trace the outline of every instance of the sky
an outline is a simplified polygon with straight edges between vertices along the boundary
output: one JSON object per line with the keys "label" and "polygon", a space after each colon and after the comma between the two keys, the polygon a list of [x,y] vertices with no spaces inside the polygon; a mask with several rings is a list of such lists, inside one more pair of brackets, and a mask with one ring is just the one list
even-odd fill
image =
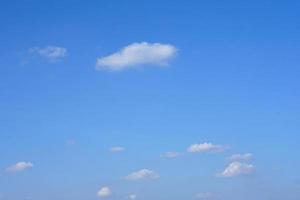
{"label": "sky", "polygon": [[0,200],[206,200],[300,200],[300,159],[299,155],[300,129],[300,11],[300,2],[295,0],[278,1],[274,0],[230,1],[128,0],[124,1],[108,0],[63,0],[57,1],[17,0],[0,0],[0,17]]}

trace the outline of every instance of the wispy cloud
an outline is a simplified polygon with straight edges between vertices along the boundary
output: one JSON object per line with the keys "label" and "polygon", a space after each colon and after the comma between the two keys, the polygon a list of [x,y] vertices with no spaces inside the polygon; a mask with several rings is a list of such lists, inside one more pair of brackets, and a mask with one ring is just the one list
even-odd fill
{"label": "wispy cloud", "polygon": [[27,169],[32,168],[34,165],[30,162],[19,162],[15,164],[6,168],[6,171],[9,172],[16,172],[23,171]]}
{"label": "wispy cloud", "polygon": [[103,198],[108,197],[112,195],[112,192],[110,188],[106,186],[105,186],[101,188],[100,188],[98,192],[97,191],[97,196]]}
{"label": "wispy cloud", "polygon": [[125,150],[125,148],[120,146],[117,146],[109,148],[109,150],[110,152],[115,153],[121,152]]}
{"label": "wispy cloud", "polygon": [[134,181],[146,179],[158,179],[160,175],[155,172],[151,170],[147,169],[141,169],[141,170],[134,172],[130,174],[126,177],[127,180]]}
{"label": "wispy cloud", "polygon": [[168,152],[161,154],[161,157],[172,158],[178,157],[182,155],[181,153],[173,151],[169,151],[171,152]]}
{"label": "wispy cloud", "polygon": [[233,161],[248,161],[253,159],[253,155],[249,153],[245,153],[247,154],[237,154],[231,155],[228,159],[228,160]]}
{"label": "wispy cloud", "polygon": [[226,148],[225,146],[212,144],[213,143],[201,143],[199,144],[192,144],[192,145],[188,147],[187,152],[191,153],[195,153],[212,152],[223,152]]}
{"label": "wispy cloud", "polygon": [[55,46],[49,46],[42,48],[38,47],[30,48],[28,52],[36,54],[51,61],[53,61],[58,60],[63,58],[67,55],[67,51],[66,48]]}
{"label": "wispy cloud", "polygon": [[238,161],[230,163],[226,168],[225,168],[223,172],[219,173],[218,176],[223,177],[233,177],[243,175],[249,175],[253,173],[254,171],[254,165],[245,163],[237,162]]}
{"label": "wispy cloud", "polygon": [[129,45],[125,47],[119,51],[110,55],[103,57],[97,59],[96,65],[96,69],[103,70],[118,71],[130,68],[140,67],[144,65],[154,65],[163,66],[167,65],[170,59],[174,57],[177,51],[176,47],[172,45],[168,44],[154,43],[140,42],[142,43],[134,43]]}

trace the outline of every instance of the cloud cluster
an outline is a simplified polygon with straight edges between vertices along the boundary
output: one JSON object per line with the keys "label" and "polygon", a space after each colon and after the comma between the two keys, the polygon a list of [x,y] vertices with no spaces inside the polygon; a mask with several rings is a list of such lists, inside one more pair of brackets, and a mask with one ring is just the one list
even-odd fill
{"label": "cloud cluster", "polygon": [[219,145],[215,145],[211,143],[203,143],[199,144],[192,144],[189,148],[188,146],[187,152],[191,153],[195,153],[212,152],[223,152],[226,148],[223,146]]}
{"label": "cloud cluster", "polygon": [[9,166],[6,170],[6,171],[11,172],[17,172],[25,170],[29,168],[32,168],[33,166],[34,165],[30,162],[19,162],[11,166]]}
{"label": "cloud cluster", "polygon": [[29,51],[47,59],[51,60],[52,61],[57,60],[63,58],[67,55],[67,51],[66,48],[55,46],[48,46],[43,48],[35,47],[30,49]]}
{"label": "cloud cluster", "polygon": [[110,55],[103,57],[97,59],[96,65],[96,69],[103,70],[118,71],[130,68],[140,67],[144,65],[154,65],[163,66],[167,65],[170,59],[174,57],[177,51],[176,47],[170,44],[152,43],[143,42],[141,43],[134,43],[129,45],[125,47],[119,51]]}
{"label": "cloud cluster", "polygon": [[[166,66],[172,58],[176,55],[177,51],[178,51],[176,47],[170,44],[154,43],[141,42],[139,43],[133,43],[128,45],[124,47],[118,51],[107,56],[97,58],[96,63],[96,69],[101,70],[115,71],[119,71],[131,68],[136,68],[148,65]],[[45,47],[34,47],[29,49],[29,53],[42,57],[50,61],[56,61],[61,59],[67,56],[67,49],[63,47],[50,45]]]}
{"label": "cloud cluster", "polygon": [[[100,70],[119,71],[132,68],[138,68],[147,65],[151,65],[166,66],[178,51],[176,47],[170,44],[154,43],[140,42],[142,43],[133,43],[110,55],[98,58],[96,62],[96,69]],[[253,173],[255,169],[254,165],[245,162],[253,159],[253,155],[249,153],[245,154],[236,154],[232,155],[227,159],[231,161],[226,168],[217,175],[221,177],[233,177],[243,175],[249,175]],[[67,54],[67,49],[59,46],[47,46],[43,48],[35,47],[30,49],[29,52],[52,61],[64,58]],[[186,151],[190,153],[221,152],[225,151],[227,147],[207,142],[203,143],[196,143],[189,146]],[[130,181],[134,181],[150,179],[157,179],[161,176],[154,171],[147,169],[141,169],[126,176],[126,179]],[[30,162],[19,162],[5,169],[9,172],[19,172],[33,167],[34,165]],[[96,196],[103,198],[112,196],[112,192],[110,188],[106,186],[99,189]],[[198,193],[197,198],[204,200],[211,199],[217,197],[211,193]],[[174,151],[163,153],[161,157],[174,158],[180,156],[181,153]],[[125,148],[120,146],[115,146],[108,149],[110,152],[115,153],[121,152],[125,150]],[[69,145],[74,145],[76,141],[74,140],[69,140],[65,143]],[[128,198],[132,200],[136,199],[136,194],[129,194]]]}
{"label": "cloud cluster", "polygon": [[132,173],[127,176],[126,177],[127,180],[134,181],[146,179],[155,179],[159,178],[159,174],[158,174],[155,172],[151,170],[147,169],[142,169],[138,171]]}

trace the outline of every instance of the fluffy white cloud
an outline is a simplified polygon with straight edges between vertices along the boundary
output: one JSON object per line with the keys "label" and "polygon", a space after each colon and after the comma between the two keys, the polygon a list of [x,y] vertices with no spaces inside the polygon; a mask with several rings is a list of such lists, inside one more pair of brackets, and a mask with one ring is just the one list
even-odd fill
{"label": "fluffy white cloud", "polygon": [[167,152],[163,154],[162,153],[161,157],[173,158],[177,157],[181,155],[181,153],[177,152]]}
{"label": "fluffy white cloud", "polygon": [[253,159],[253,155],[249,153],[245,153],[247,154],[235,154],[229,157],[229,160],[232,161],[247,161]]}
{"label": "fluffy white cloud", "polygon": [[35,53],[40,56],[41,56],[50,60],[57,60],[62,58],[66,56],[67,54],[67,50],[65,48],[56,46],[49,46],[42,48],[36,47],[32,48],[29,50],[31,53]]}
{"label": "fluffy white cloud", "polygon": [[124,147],[116,146],[117,147],[112,147],[108,150],[111,152],[115,153],[124,151],[126,149]]}
{"label": "fluffy white cloud", "polygon": [[225,147],[220,145],[215,145],[211,143],[204,143],[200,144],[193,144],[189,147],[188,147],[187,151],[191,153],[195,153],[210,152],[221,152],[225,150]]}
{"label": "fluffy white cloud", "polygon": [[250,164],[238,162],[237,161],[229,164],[225,170],[219,174],[219,176],[224,177],[232,177],[242,175],[250,175],[254,170],[254,166]]}
{"label": "fluffy white cloud", "polygon": [[129,180],[133,181],[145,179],[155,179],[159,178],[159,175],[155,172],[151,170],[147,169],[142,169],[140,170],[132,173],[127,176],[126,179]]}
{"label": "fluffy white cloud", "polygon": [[110,188],[106,186],[105,186],[101,188],[100,189],[97,194],[99,197],[103,197],[102,198],[111,196],[112,192]]}
{"label": "fluffy white cloud", "polygon": [[137,195],[135,194],[130,194],[129,197],[130,200],[135,200],[137,197]]}
{"label": "fluffy white cloud", "polygon": [[103,57],[97,59],[96,65],[96,69],[101,69],[105,70],[118,71],[123,70],[129,68],[139,67],[142,65],[157,65],[162,66],[167,65],[170,59],[176,55],[177,49],[172,45],[168,44],[152,43],[143,42],[141,43],[134,43],[129,45],[125,47],[119,51],[110,55]]}
{"label": "fluffy white cloud", "polygon": [[6,171],[11,172],[17,172],[25,170],[29,168],[32,168],[33,166],[34,165],[30,162],[19,162],[11,166],[9,166],[6,170]]}

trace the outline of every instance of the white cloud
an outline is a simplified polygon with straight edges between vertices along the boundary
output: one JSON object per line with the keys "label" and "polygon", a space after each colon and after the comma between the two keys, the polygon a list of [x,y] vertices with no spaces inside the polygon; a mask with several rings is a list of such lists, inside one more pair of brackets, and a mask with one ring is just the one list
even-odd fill
{"label": "white cloud", "polygon": [[111,196],[112,192],[110,188],[106,186],[105,186],[101,188],[100,189],[97,194],[99,198],[100,196],[102,198]]}
{"label": "white cloud", "polygon": [[253,159],[253,155],[249,153],[245,153],[247,154],[235,154],[229,157],[229,160],[232,161],[247,161]]}
{"label": "white cloud", "polygon": [[141,43],[134,43],[129,45],[125,47],[119,51],[110,55],[103,57],[97,59],[96,65],[96,69],[105,70],[118,71],[123,70],[129,68],[134,68],[139,67],[143,65],[156,65],[163,66],[167,65],[170,59],[174,57],[177,51],[176,47],[170,44],[152,43],[143,42]]}
{"label": "white cloud", "polygon": [[147,169],[142,169],[140,170],[132,173],[127,176],[126,179],[129,180],[133,181],[145,179],[155,179],[159,178],[159,175],[155,172],[151,170]]}
{"label": "white cloud", "polygon": [[115,153],[124,151],[126,149],[124,147],[116,146],[117,147],[112,147],[108,150],[111,152]]}
{"label": "white cloud", "polygon": [[11,172],[17,172],[25,170],[29,168],[32,168],[33,166],[34,165],[30,162],[19,162],[11,166],[9,166],[6,170],[6,171]]}
{"label": "white cloud", "polygon": [[135,194],[130,194],[129,197],[130,200],[135,200],[137,197],[137,195]]}
{"label": "white cloud", "polygon": [[48,46],[43,48],[35,47],[30,49],[29,51],[32,53],[34,53],[40,56],[48,59],[54,61],[54,60],[58,60],[66,56],[67,54],[67,50],[65,48],[56,46]]}
{"label": "white cloud", "polygon": [[182,154],[178,152],[167,152],[163,154],[162,153],[161,157],[173,158],[178,157]]}
{"label": "white cloud", "polygon": [[224,177],[232,177],[242,175],[248,175],[252,174],[254,170],[254,166],[250,164],[238,162],[231,162],[224,171],[219,174],[219,176]]}
{"label": "white cloud", "polygon": [[204,143],[200,144],[193,144],[189,147],[188,147],[187,151],[191,153],[196,153],[200,152],[198,153],[207,152],[223,152],[226,148],[223,146],[219,145],[215,145],[211,143]]}

